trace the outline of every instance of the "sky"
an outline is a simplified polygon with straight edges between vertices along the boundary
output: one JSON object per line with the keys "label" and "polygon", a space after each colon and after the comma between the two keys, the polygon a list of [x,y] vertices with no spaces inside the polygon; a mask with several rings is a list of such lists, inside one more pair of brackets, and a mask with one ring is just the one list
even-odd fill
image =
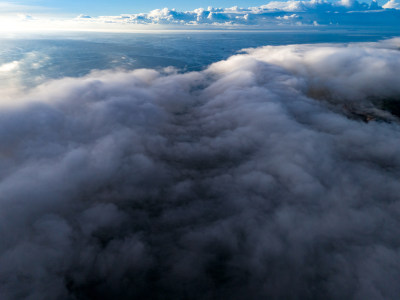
{"label": "sky", "polygon": [[[263,0],[206,0],[208,1],[200,0],[189,1],[179,0],[168,0],[140,1],[118,0],[114,1],[102,0],[84,0],[86,1],[66,0],[53,1],[47,0],[27,0],[23,1],[0,1],[0,12],[17,12],[30,13],[34,12],[42,14],[70,16],[78,14],[87,14],[93,16],[138,13],[145,13],[152,10],[166,7],[170,8],[174,8],[180,11],[191,10],[201,7],[206,8],[209,6],[226,8],[234,6],[245,7],[260,6],[268,3],[271,1]],[[382,5],[387,2],[382,0],[377,2]]]}
{"label": "sky", "polygon": [[241,6],[245,7],[262,5],[270,1],[256,0],[249,1],[243,0],[210,0],[206,1],[198,0],[191,1],[177,0],[134,1],[124,0],[109,1],[107,0],[84,0],[86,1],[66,0],[52,1],[46,0],[42,1],[38,0],[27,1],[0,1],[0,8],[2,3],[17,5],[26,6],[25,10],[28,11],[42,10],[42,12],[46,12],[54,14],[66,14],[64,15],[77,14],[104,15],[128,13],[136,13],[147,12],[155,9],[167,7],[170,8],[175,8],[178,10],[190,10],[201,7],[206,7],[210,6],[217,7],[222,7]]}
{"label": "sky", "polygon": [[[386,0],[376,3],[348,0],[329,2],[317,0],[271,2],[245,1],[139,1],[23,1],[4,2],[0,1],[0,300],[183,299],[288,299],[375,300],[398,299],[400,268],[400,36],[400,12],[400,0]],[[42,30],[131,30],[138,29],[223,29],[231,32],[157,32],[153,34],[49,33]],[[353,38],[347,42],[317,40],[314,36],[336,34],[339,40],[344,32]],[[266,30],[240,33],[235,29],[269,29],[283,39],[275,45]],[[240,52],[235,51],[233,35],[242,35]],[[261,47],[253,48],[247,40],[257,41],[258,35],[265,39]],[[292,36],[301,32],[307,37],[299,45]],[[371,39],[361,43],[356,40],[367,32]],[[184,67],[189,61],[196,63],[196,69]],[[380,31],[382,40],[375,42],[376,30]],[[21,36],[10,34],[13,29],[23,32]],[[23,34],[35,29],[40,35]],[[171,63],[160,68],[166,57]]]}
{"label": "sky", "polygon": [[354,26],[380,27],[391,28],[397,31],[400,24],[400,0],[391,0],[380,3],[376,2],[351,0],[331,1],[315,0],[293,1],[272,1],[268,2],[252,1],[221,1],[214,3],[206,3],[202,1],[191,2],[190,6],[180,1],[153,1],[139,5],[134,2],[121,1],[116,2],[100,1],[87,1],[83,2],[60,1],[56,2],[44,1],[0,2],[0,31],[4,32],[17,31],[21,32],[51,30],[76,31],[116,31],[123,32],[139,30],[188,29],[243,29],[247,30],[258,29],[281,29],[285,26],[291,29],[295,27],[326,26],[332,27],[345,26],[354,28]]}

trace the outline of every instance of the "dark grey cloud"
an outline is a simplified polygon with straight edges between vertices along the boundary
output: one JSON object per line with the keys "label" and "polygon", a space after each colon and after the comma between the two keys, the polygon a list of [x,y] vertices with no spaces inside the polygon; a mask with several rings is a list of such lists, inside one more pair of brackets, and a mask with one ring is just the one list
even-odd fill
{"label": "dark grey cloud", "polygon": [[400,97],[399,80],[395,75],[399,62],[398,39],[375,44],[330,45],[267,47],[248,51],[212,65],[204,71],[181,74],[157,72],[153,70],[95,72],[83,78],[69,78],[48,82],[0,109],[0,299],[376,299],[394,299],[399,295],[400,195],[400,128],[395,112]]}

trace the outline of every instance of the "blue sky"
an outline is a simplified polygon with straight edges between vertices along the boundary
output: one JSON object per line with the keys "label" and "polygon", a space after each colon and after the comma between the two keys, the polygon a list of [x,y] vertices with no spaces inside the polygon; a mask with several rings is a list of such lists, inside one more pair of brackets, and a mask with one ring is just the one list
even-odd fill
{"label": "blue sky", "polygon": [[112,1],[108,0],[83,0],[79,1],[75,0],[27,0],[23,1],[0,1],[0,3],[5,2],[21,5],[30,6],[41,6],[44,10],[59,14],[76,14],[105,15],[128,13],[136,13],[147,12],[154,9],[167,7],[170,8],[175,8],[179,10],[191,10],[195,8],[211,6],[216,7],[228,7],[237,5],[243,7],[258,6],[266,3],[270,1],[262,0],[208,0],[209,1],[199,0],[188,1],[182,0],[165,0],[143,1],[121,0],[116,0]]}
{"label": "blue sky", "polygon": [[[155,9],[161,9],[167,7],[171,9],[174,8],[180,11],[192,10],[201,7],[206,8],[209,6],[220,8],[225,8],[235,6],[244,7],[244,8],[264,5],[270,2],[269,0],[194,0],[190,1],[184,0],[152,0],[148,1],[138,0],[45,0],[24,0],[14,1],[10,0],[0,1],[0,15],[12,13],[17,13],[53,16],[63,16],[67,17],[76,16],[81,14],[93,16],[106,16],[124,14],[146,13]],[[378,3],[382,5],[389,0],[378,0]],[[365,2],[370,3],[372,0],[357,0],[360,2]],[[342,0],[328,1],[331,2],[338,2]],[[271,0],[275,2],[280,0]],[[285,2],[290,0],[281,0]],[[397,2],[400,0],[391,0]]]}
{"label": "blue sky", "polygon": [[[182,0],[168,1],[164,0],[150,1],[140,1],[117,0],[113,1],[101,0],[72,1],[68,0],[51,1],[47,0],[26,0],[19,2],[8,2],[0,1],[0,31],[7,32],[11,29],[19,31],[36,30],[84,30],[107,31],[152,30],[182,28],[201,29],[232,28],[261,29],[276,28],[284,26],[361,26],[390,27],[397,31],[399,27],[400,17],[400,0],[390,0],[380,1],[381,6],[368,4],[370,1],[342,0],[328,2],[307,0],[299,1],[288,1],[271,2],[263,0],[248,1],[238,0],[227,0],[219,1],[213,0],[209,3],[202,1],[183,2]],[[227,9],[207,9],[208,6]],[[176,8],[177,12],[164,8]],[[247,9],[237,9],[232,6],[242,7]],[[192,10],[201,7],[207,10]]]}

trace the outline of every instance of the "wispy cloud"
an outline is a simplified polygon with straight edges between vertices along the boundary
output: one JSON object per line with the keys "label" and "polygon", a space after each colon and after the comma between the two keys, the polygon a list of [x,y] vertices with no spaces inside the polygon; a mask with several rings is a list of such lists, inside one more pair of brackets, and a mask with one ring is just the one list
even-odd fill
{"label": "wispy cloud", "polygon": [[390,9],[400,9],[400,2],[397,0],[392,0],[388,1],[384,6],[383,4],[383,8]]}
{"label": "wispy cloud", "polygon": [[4,1],[0,1],[0,15],[9,14],[21,13],[34,12],[42,12],[50,9],[41,6],[25,5],[9,2]]}

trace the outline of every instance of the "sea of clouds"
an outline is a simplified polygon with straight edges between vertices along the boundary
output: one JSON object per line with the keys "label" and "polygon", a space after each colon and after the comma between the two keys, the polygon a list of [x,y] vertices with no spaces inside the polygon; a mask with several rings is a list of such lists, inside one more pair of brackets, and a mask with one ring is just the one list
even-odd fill
{"label": "sea of clouds", "polygon": [[400,99],[400,38],[377,43],[273,46],[247,50],[198,72],[180,73],[175,70],[96,71],[82,78],[67,78],[50,81],[22,94],[12,91],[0,91],[0,298],[37,300],[72,299],[396,299],[400,293],[398,282],[400,275],[400,124],[396,112]]}

